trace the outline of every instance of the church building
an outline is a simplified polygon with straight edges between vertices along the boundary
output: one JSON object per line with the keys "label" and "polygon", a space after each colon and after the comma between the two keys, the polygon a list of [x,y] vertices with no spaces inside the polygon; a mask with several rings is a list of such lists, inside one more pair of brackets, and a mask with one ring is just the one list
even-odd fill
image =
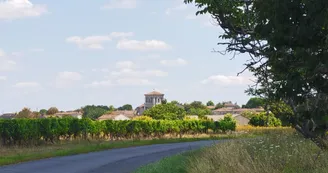
{"label": "church building", "polygon": [[135,109],[135,114],[138,115],[142,115],[143,112],[148,109],[158,104],[161,104],[164,99],[164,94],[163,94],[159,92],[154,90],[155,91],[149,92],[151,93],[144,94],[145,98],[145,100],[144,104],[143,104],[139,106]]}

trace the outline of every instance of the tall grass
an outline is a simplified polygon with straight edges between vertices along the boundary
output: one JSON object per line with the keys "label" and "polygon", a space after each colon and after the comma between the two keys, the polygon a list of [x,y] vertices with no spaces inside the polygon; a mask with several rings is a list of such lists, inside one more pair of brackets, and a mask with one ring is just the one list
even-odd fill
{"label": "tall grass", "polygon": [[[328,152],[320,150],[311,140],[305,139],[294,131],[288,129],[282,130],[277,129],[269,130],[266,128],[262,128],[258,129],[249,129],[250,131],[263,130],[267,135],[250,139],[234,140],[216,145],[211,147],[202,149],[195,153],[180,157],[181,162],[175,162],[171,163],[172,167],[179,164],[180,170],[179,172],[198,173],[282,173],[328,173]],[[160,167],[154,164],[140,168],[137,172],[142,169],[142,173],[163,173],[168,171],[164,169],[156,169]],[[170,162],[170,158],[166,158],[166,160],[162,160],[162,164]],[[148,171],[151,167],[152,171]]]}

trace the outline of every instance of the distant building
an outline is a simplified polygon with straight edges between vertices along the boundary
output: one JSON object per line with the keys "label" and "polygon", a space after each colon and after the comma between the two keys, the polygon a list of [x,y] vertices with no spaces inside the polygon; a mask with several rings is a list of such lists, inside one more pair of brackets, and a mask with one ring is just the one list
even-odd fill
{"label": "distant building", "polygon": [[235,109],[240,107],[236,104],[234,104],[230,101],[226,102],[223,102],[224,108],[228,108]]}
{"label": "distant building", "polygon": [[207,108],[211,110],[215,109],[215,106],[206,106]]}
{"label": "distant building", "polygon": [[134,111],[114,111],[109,114],[105,114],[98,118],[98,120],[128,120],[132,119],[135,115],[134,116]]}
{"label": "distant building", "polygon": [[158,104],[161,104],[164,99],[164,94],[161,93],[157,91],[152,91],[152,92],[145,94],[145,103],[139,106],[135,109],[135,114],[138,115],[142,115],[143,112],[148,109]]}
{"label": "distant building", "polygon": [[233,114],[240,114],[244,112],[252,112],[256,113],[263,112],[264,110],[263,108],[247,109],[242,109],[244,108],[240,109],[226,108],[218,108],[220,109],[213,110],[212,113],[214,115],[224,115],[228,113]]}
{"label": "distant building", "polygon": [[[239,114],[232,114],[232,119],[233,117],[236,121],[236,124],[239,125],[248,125],[249,121],[249,119]],[[213,120],[214,121],[219,121],[224,118],[225,115],[204,115],[208,118]],[[188,115],[187,117],[191,118],[192,119],[198,119],[198,116],[196,115]]]}
{"label": "distant building", "polygon": [[217,108],[219,109],[212,110],[212,114],[215,115],[224,115],[229,113],[231,114],[235,114],[240,115],[242,113],[247,111],[256,113],[261,112],[265,111],[264,110],[263,108],[249,109],[240,108],[237,104],[233,104],[230,100],[229,102],[224,102],[223,104],[225,105],[221,108]]}
{"label": "distant building", "polygon": [[15,113],[7,113],[0,115],[0,119],[14,119],[16,115]]}
{"label": "distant building", "polygon": [[69,111],[67,112],[60,112],[53,115],[53,116],[57,117],[70,116],[75,118],[82,119],[82,113],[81,112]]}

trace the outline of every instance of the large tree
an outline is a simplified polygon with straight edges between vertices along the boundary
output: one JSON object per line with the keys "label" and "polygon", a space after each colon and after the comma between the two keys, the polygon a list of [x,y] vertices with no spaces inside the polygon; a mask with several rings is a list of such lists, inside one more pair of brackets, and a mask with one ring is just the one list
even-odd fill
{"label": "large tree", "polygon": [[53,115],[59,112],[59,110],[55,107],[51,107],[47,110],[46,114],[49,115]]}
{"label": "large tree", "polygon": [[83,110],[83,117],[86,118],[94,119],[94,120],[98,118],[103,115],[109,111],[110,111],[109,107],[107,106],[99,105],[95,106],[97,105],[88,105],[82,108]]}
{"label": "large tree", "polygon": [[133,110],[133,109],[132,105],[128,104],[126,104],[122,106],[116,109],[120,110]]}
{"label": "large tree", "polygon": [[245,108],[254,108],[263,107],[265,102],[264,103],[264,99],[257,97],[252,97],[254,98],[250,98],[244,107]]}
{"label": "large tree", "polygon": [[182,108],[181,108],[175,104],[171,103],[166,103],[168,104],[160,104],[156,105],[151,108],[144,111],[143,114],[144,116],[148,116],[153,118],[154,119],[162,119],[173,120],[182,119],[185,117],[186,113],[184,109]]}
{"label": "large tree", "polygon": [[189,110],[193,108],[196,109],[207,109],[207,107],[200,101],[194,101],[192,102],[189,104],[190,103],[186,103],[183,105],[186,111],[189,112]]}
{"label": "large tree", "polygon": [[214,106],[214,102],[210,100],[210,102],[209,100],[206,104],[206,106]]}
{"label": "large tree", "polygon": [[34,114],[30,109],[31,108],[24,107],[16,116],[16,118],[35,118],[38,116]]}
{"label": "large tree", "polygon": [[47,112],[47,110],[45,109],[41,109],[39,112],[40,114],[45,115]]}
{"label": "large tree", "polygon": [[247,91],[250,94],[263,97],[269,100],[282,101],[289,105],[292,109],[295,119],[293,126],[307,138],[311,138],[320,148],[328,148],[327,142],[328,122],[328,30],[328,0],[281,0],[183,0],[187,3],[195,3],[199,10],[196,14],[209,14],[216,20],[218,25],[223,29],[223,33],[220,37],[224,41],[217,44],[226,45],[226,51],[231,52],[244,53],[248,54],[250,58],[245,64],[245,68],[242,72],[248,69],[252,72],[257,79],[255,85]]}
{"label": "large tree", "polygon": [[219,102],[219,104],[218,102],[215,106],[215,109],[223,108],[224,107],[224,103]]}

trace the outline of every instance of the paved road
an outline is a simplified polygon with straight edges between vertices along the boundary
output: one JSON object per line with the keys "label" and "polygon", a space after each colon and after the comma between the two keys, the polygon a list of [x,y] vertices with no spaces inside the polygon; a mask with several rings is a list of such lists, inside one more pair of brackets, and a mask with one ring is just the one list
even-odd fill
{"label": "paved road", "polygon": [[215,143],[222,142],[222,140],[218,141],[205,141],[189,142],[170,144],[161,144],[146,146],[115,149],[105,151],[69,156],[52,158],[28,162],[0,167],[0,173],[129,173],[141,166],[149,163],[157,161],[164,157],[172,155],[189,150],[211,145]]}

